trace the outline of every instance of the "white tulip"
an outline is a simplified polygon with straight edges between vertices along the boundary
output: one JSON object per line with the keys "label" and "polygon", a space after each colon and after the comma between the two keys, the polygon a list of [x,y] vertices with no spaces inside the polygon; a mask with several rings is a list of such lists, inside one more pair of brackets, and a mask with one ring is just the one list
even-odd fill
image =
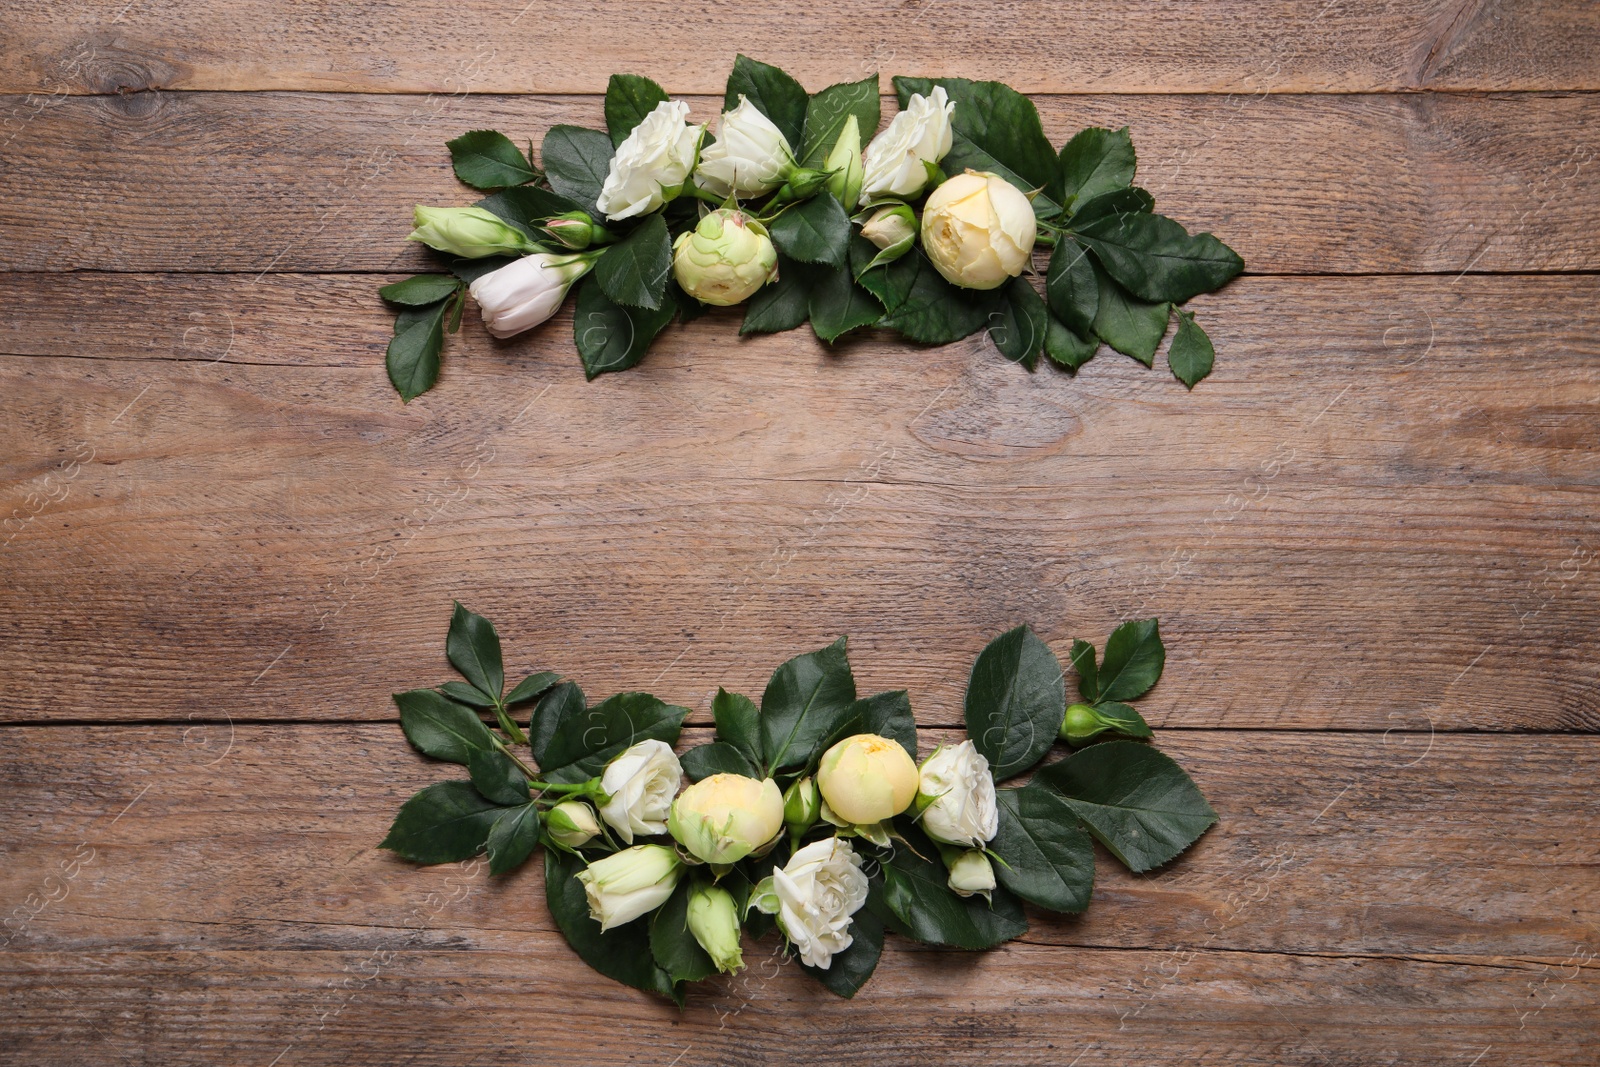
{"label": "white tulip", "polygon": [[921,817],[921,827],[933,840],[947,844],[979,848],[993,838],[999,828],[995,786],[987,759],[977,751],[971,739],[954,746],[941,746],[925,760],[920,770],[919,791],[928,803]]}
{"label": "white tulip", "polygon": [[668,744],[653,739],[637,743],[611,761],[601,775],[601,787],[607,797],[599,809],[602,818],[630,845],[636,835],[652,835],[665,833],[672,800],[678,789],[682,773],[680,763]]}
{"label": "white tulip", "polygon": [[616,150],[597,202],[598,209],[609,218],[615,220],[630,218],[657,210],[676,196],[694,168],[704,126],[688,124],[688,104],[677,101],[663,101],[635,127]]}
{"label": "white tulip", "polygon": [[794,853],[786,865],[756,886],[751,904],[767,914],[776,914],[778,924],[807,965],[827,970],[834,955],[847,949],[854,941],[849,931],[852,916],[865,905],[869,883],[861,868],[862,860],[844,839],[831,838],[808,845]]}
{"label": "white tulip", "polygon": [[696,178],[699,186],[723,198],[731,194],[743,197],[757,196],[783,183],[785,170],[793,164],[793,151],[783,134],[772,121],[741,94],[737,108],[722,114],[716,141],[701,152]]}
{"label": "white tulip", "polygon": [[958,896],[969,897],[979,893],[988,897],[996,887],[997,883],[992,864],[988,856],[982,850],[972,849],[962,853],[950,863],[947,884]]}
{"label": "white tulip", "polygon": [[951,149],[953,142],[951,119],[955,104],[949,101],[942,87],[935,87],[930,95],[912,94],[904,111],[897,114],[886,129],[871,141],[864,153],[864,178],[860,199],[862,206],[884,197],[915,198],[925,187],[929,178],[925,164],[937,164]]}
{"label": "white tulip", "polygon": [[572,284],[587,271],[592,263],[592,257],[535,252],[479,277],[470,284],[470,293],[479,305],[486,328],[494,336],[504,339],[548,320],[560,306]]}
{"label": "white tulip", "polygon": [[681,874],[682,862],[673,849],[658,845],[638,845],[593,862],[576,876],[585,889],[591,915],[605,931],[631,921],[664,904],[671,896]]}

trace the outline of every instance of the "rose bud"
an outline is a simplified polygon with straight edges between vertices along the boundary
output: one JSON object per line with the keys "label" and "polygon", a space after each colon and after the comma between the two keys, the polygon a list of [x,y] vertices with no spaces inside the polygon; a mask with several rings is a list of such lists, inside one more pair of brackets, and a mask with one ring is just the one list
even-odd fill
{"label": "rose bud", "polygon": [[817,783],[822,796],[835,815],[851,824],[862,825],[876,824],[901,813],[908,807],[917,793],[919,778],[916,765],[898,742],[873,734],[858,734],[838,742],[823,755],[818,768]]}
{"label": "rose bud", "polygon": [[632,844],[635,835],[652,835],[664,833],[672,799],[677,792],[682,775],[681,766],[671,747],[663,741],[652,739],[637,743],[616,757],[607,765],[600,779],[606,798],[600,807],[600,815],[626,843]]}
{"label": "rose bud", "polygon": [[824,168],[831,173],[826,185],[827,190],[848,209],[854,209],[860,197],[864,176],[859,123],[855,115],[851,114],[847,117],[833,148],[824,162]]}
{"label": "rose bud", "polygon": [[777,254],[764,225],[737,209],[720,209],[708,213],[693,230],[680,234],[674,245],[673,274],[686,293],[707,304],[730,306],[745,300],[777,275]]}
{"label": "rose bud", "polygon": [[784,826],[784,802],[773,779],[758,780],[737,774],[719,773],[690,785],[672,804],[667,826],[672,836],[692,854],[709,864],[731,864],[760,849],[778,836]]}
{"label": "rose bud", "polygon": [[545,822],[546,833],[550,839],[567,848],[576,849],[586,844],[599,834],[601,827],[593,809],[589,804],[576,800],[566,800],[556,805],[547,812]]}
{"label": "rose bud", "polygon": [[506,338],[544,322],[557,311],[573,283],[589,269],[593,259],[583,256],[537,253],[519,259],[475,279],[469,286],[472,295],[479,305],[486,329],[495,337]]}
{"label": "rose bud", "polygon": [[597,201],[597,209],[609,219],[617,220],[640,216],[656,210],[679,194],[694,168],[704,126],[688,124],[688,104],[678,101],[662,101],[636,126],[616,149]]}
{"label": "rose bud", "polygon": [[946,180],[929,197],[924,208],[921,231],[923,248],[941,275],[956,286],[985,290],[997,288],[1010,278],[1020,275],[1030,261],[1038,227],[1031,203],[1023,192],[998,175],[969,171]]}
{"label": "rose bud", "polygon": [[585,889],[591,915],[605,931],[633,920],[659,907],[671,896],[682,871],[682,862],[673,848],[659,845],[637,845],[593,862],[576,876]]}
{"label": "rose bud", "polygon": [[784,183],[787,171],[794,165],[792,148],[776,125],[741,93],[737,107],[721,114],[716,141],[702,150],[696,173],[696,184],[721,198],[731,195],[742,197],[759,196]]}
{"label": "rose bud", "polygon": [[919,799],[924,804],[920,826],[935,842],[979,848],[995,836],[998,829],[998,813],[994,781],[986,758],[978,752],[970,739],[954,746],[941,746],[924,761],[920,770]]}
{"label": "rose bud", "polygon": [[544,223],[543,231],[550,239],[571,250],[580,251],[595,245],[610,244],[615,237],[597,222],[586,212],[579,210],[552,217]]}
{"label": "rose bud", "polygon": [[418,205],[414,209],[414,230],[406,239],[422,242],[439,251],[467,258],[480,258],[495,255],[515,255],[538,250],[538,246],[523,232],[487,210],[479,207],[435,208]]}
{"label": "rose bud", "polygon": [[996,888],[996,880],[991,861],[985,853],[978,849],[970,849],[955,855],[949,865],[948,887],[964,898],[980,893],[986,897]]}
{"label": "rose bud", "polygon": [[725,973],[735,973],[744,967],[740,945],[741,929],[737,906],[732,896],[726,889],[709,885],[698,885],[690,893],[687,904],[687,926],[694,938],[710,957],[719,971]]}
{"label": "rose bud", "polygon": [[815,824],[820,814],[820,795],[813,777],[808,776],[793,782],[784,795],[784,822],[790,831],[792,839],[797,842],[801,836]]}
{"label": "rose bud", "polygon": [[928,97],[913,93],[904,110],[897,114],[886,129],[872,140],[864,154],[864,176],[859,200],[863,206],[875,200],[887,197],[910,199],[920,195],[930,179],[930,173],[951,149],[953,142],[951,118],[954,108],[942,87],[935,87]]}

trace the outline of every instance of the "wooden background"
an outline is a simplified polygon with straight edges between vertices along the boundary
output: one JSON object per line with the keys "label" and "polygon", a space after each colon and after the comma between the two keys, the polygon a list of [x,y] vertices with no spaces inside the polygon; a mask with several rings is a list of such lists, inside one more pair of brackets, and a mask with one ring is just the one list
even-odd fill
{"label": "wooden background", "polygon": [[[0,18],[0,572],[2,1061],[21,1064],[1241,1064],[1593,1064],[1600,1033],[1599,751],[1600,159],[1600,8],[1583,0],[1276,0],[1198,4],[916,0],[882,7],[569,3],[11,0]],[[698,740],[716,684],[756,692],[777,662],[847,632],[863,688],[909,687],[928,746],[955,726],[970,658],[999,629],[1029,621],[1059,653],[1133,615],[1159,614],[1171,650],[1165,680],[1142,705],[1223,816],[1219,826],[1169,869],[1134,878],[1103,856],[1093,908],[1078,919],[1039,915],[1023,940],[978,956],[892,941],[876,977],[855,1001],[838,1001],[760,944],[745,975],[707,984],[683,1012],[592,975],[553,932],[536,869],[496,881],[472,866],[416,870],[373,848],[400,800],[439,773],[404,745],[387,694],[449,678],[441,641],[454,597],[499,623],[512,667],[570,671],[594,694],[639,687],[693,708]],[[873,72],[1001,78],[1034,95],[1056,144],[1085,124],[1129,125],[1161,209],[1238,247],[1249,273],[1194,306],[1217,344],[1217,372],[1195,391],[1107,352],[1075,377],[1007,365],[980,341],[920,350],[868,332],[829,352],[806,331],[742,341],[725,313],[667,332],[638,371],[584,383],[564,315],[529,338],[500,345],[469,321],[434,392],[403,407],[381,370],[389,316],[372,291],[423,262],[402,240],[413,202],[463,203],[442,142],[484,125],[534,140],[559,120],[598,125],[609,72],[647,73],[709,118],[736,49],[787,67],[813,89]]]}

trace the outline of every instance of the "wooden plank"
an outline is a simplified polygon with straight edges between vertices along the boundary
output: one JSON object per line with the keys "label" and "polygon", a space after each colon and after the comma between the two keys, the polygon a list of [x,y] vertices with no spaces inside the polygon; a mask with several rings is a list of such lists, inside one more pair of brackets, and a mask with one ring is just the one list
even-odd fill
{"label": "wooden plank", "polygon": [[[667,332],[640,370],[583,383],[563,319],[521,344],[495,345],[471,323],[455,341],[439,388],[402,407],[380,371],[385,313],[364,295],[373,278],[113,278],[103,300],[119,320],[73,320],[73,299],[95,282],[11,276],[8,348],[41,354],[0,359],[5,537],[0,569],[13,608],[0,616],[0,678],[6,719],[170,719],[226,706],[238,718],[387,718],[387,692],[446,678],[441,639],[453,596],[500,622],[518,666],[576,671],[595,691],[646,687],[700,710],[716,684],[758,692],[776,663],[849,632],[864,686],[910,687],[923,722],[955,723],[970,660],[993,633],[1029,621],[1063,654],[1075,635],[1101,639],[1122,617],[1161,615],[1173,658],[1146,713],[1171,725],[1389,729],[1593,729],[1599,721],[1595,573],[1598,286],[1595,276],[1245,280],[1196,305],[1221,354],[1216,374],[1195,391],[1108,353],[1073,380],[1046,368],[1030,376],[974,342],[926,351],[868,335],[829,354],[806,333],[736,342],[726,315]],[[197,358],[66,358],[77,345],[87,354]]]}
{"label": "wooden plank", "polygon": [[[469,865],[416,869],[372,848],[404,795],[453,771],[413,754],[394,725],[0,728],[0,775],[9,801],[0,901],[12,902],[0,968],[12,1034],[35,1064],[142,1053],[165,1062],[233,1060],[303,1062],[408,1049],[423,1062],[485,1054],[506,1031],[560,1062],[598,1040],[592,1062],[619,1063],[671,1041],[668,1058],[690,1045],[695,1062],[751,1062],[781,1046],[803,1059],[818,1037],[805,1020],[819,1011],[882,1062],[936,1035],[955,1063],[999,1054],[1027,1063],[1050,1047],[1085,1062],[1118,1062],[1138,1050],[1196,1063],[1374,1063],[1405,1053],[1440,1063],[1493,1045],[1498,1063],[1584,1063],[1576,1035],[1595,1026],[1596,858],[1595,746],[1584,738],[1165,732],[1158,742],[1189,769],[1222,815],[1221,824],[1167,870],[1135,878],[1101,853],[1094,903],[1077,919],[1035,913],[1024,941],[982,955],[938,951],[892,939],[876,978],[854,1002],[833,1001],[764,943],[750,947],[748,973],[700,988],[684,1014],[592,975],[561,943],[546,912],[536,866],[496,880]],[[568,1016],[526,1011],[527,994],[566,989]],[[925,730],[923,751],[956,735]],[[498,1016],[512,1004],[527,1026]]]}
{"label": "wooden plank", "polygon": [[[1359,0],[1323,4],[1267,3],[1176,7],[1151,0],[1109,5],[1073,0],[1045,5],[922,2],[872,15],[838,1],[785,10],[776,33],[770,8],[748,2],[720,6],[714,18],[697,17],[670,3],[528,5],[430,0],[402,4],[274,5],[160,5],[112,0],[66,4],[21,0],[10,8],[0,64],[0,90],[15,92],[114,92],[129,88],[348,90],[445,93],[478,92],[598,93],[614,70],[647,74],[677,92],[719,92],[735,52],[750,51],[788,70],[813,89],[873,72],[999,79],[1031,92],[1336,92],[1408,89],[1600,89],[1600,25],[1591,6],[1569,0],[1435,0],[1402,6]],[[546,47],[525,47],[531,35]]]}
{"label": "wooden plank", "polygon": [[[341,95],[140,93],[56,100],[19,129],[0,155],[0,268],[31,270],[191,271],[406,270],[428,262],[418,246],[404,243],[413,203],[466,203],[474,194],[453,179],[444,142],[467,129],[495,125],[522,142],[561,122],[602,123],[599,99],[540,97],[385,97]],[[1162,208],[1197,229],[1213,230],[1235,245],[1256,273],[1600,270],[1600,175],[1587,132],[1600,125],[1600,97],[1589,95],[1428,95],[1314,97],[1050,97],[1039,100],[1047,131],[1057,144],[1085,125],[1131,125],[1142,162],[1141,176]],[[709,118],[717,101],[693,98],[695,116]]]}

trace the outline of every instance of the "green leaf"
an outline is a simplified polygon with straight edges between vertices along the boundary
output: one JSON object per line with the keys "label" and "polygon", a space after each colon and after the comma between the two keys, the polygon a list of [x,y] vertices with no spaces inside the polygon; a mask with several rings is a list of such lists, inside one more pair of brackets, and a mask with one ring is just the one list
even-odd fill
{"label": "green leaf", "polygon": [[1020,626],[996,638],[980,653],[972,669],[965,700],[965,726],[978,751],[987,758],[996,781],[1003,780],[1028,769],[1041,759],[1055,740],[1065,714],[1065,693],[1061,668],[1053,652],[1026,626]]}
{"label": "green leaf", "polygon": [[904,828],[911,847],[895,847],[883,861],[883,887],[880,905],[869,895],[868,906],[892,930],[919,941],[974,950],[991,948],[1022,935],[1028,928],[1018,900],[1003,888],[995,888],[988,902],[980,896],[961,898],[947,886],[948,872],[937,860],[921,858],[939,855],[934,846],[916,828]]}
{"label": "green leaf", "polygon": [[880,95],[878,74],[873,74],[860,81],[835,84],[820,91],[810,97],[805,113],[803,147],[799,153],[801,166],[821,170],[850,115],[856,116],[863,144],[871,140],[880,122]]}
{"label": "green leaf", "polygon": [[809,98],[808,94],[796,80],[778,68],[739,54],[727,81],[723,109],[728,112],[737,108],[739,95],[743,95],[779,128],[793,151],[802,145]]}
{"label": "green leaf", "polygon": [[805,322],[809,311],[809,298],[815,267],[797,262],[780,255],[778,278],[759,289],[747,303],[745,314],[740,330],[740,335],[774,333],[796,328]]}
{"label": "green leaf", "polygon": [[657,105],[670,99],[664,89],[650,78],[629,74],[614,74],[610,77],[605,97],[604,110],[606,123],[613,146],[619,146],[639,123],[655,109]]}
{"label": "green leaf", "polygon": [[832,992],[842,997],[851,998],[871,977],[881,957],[885,932],[883,923],[876,914],[864,908],[852,916],[849,929],[853,941],[843,952],[835,953],[826,969],[817,968],[801,963],[801,968]]}
{"label": "green leaf", "polygon": [[590,917],[586,894],[576,875],[585,867],[582,859],[555,849],[545,851],[545,870],[547,903],[556,924],[576,953],[598,973],[638,989],[677,1000],[681,998],[671,976],[656,963],[651,950],[648,926],[635,921],[602,933],[598,922]]}
{"label": "green leaf", "polygon": [[432,690],[415,690],[394,695],[393,699],[399,708],[402,728],[409,742],[421,752],[435,758],[463,765],[467,764],[473,752],[491,750],[494,746],[492,734],[474,711]]}
{"label": "green leaf", "polygon": [[805,263],[823,263],[834,268],[843,268],[847,261],[851,233],[849,217],[836,199],[831,194],[821,194],[784,209],[768,226],[770,235],[778,251],[792,259]]}
{"label": "green leaf", "polygon": [[754,765],[760,766],[763,761],[760,714],[754,702],[742,694],[730,693],[719,687],[711,708],[718,739],[733,746]]}
{"label": "green leaf", "polygon": [[465,184],[481,190],[491,190],[520,185],[533,179],[536,175],[528,160],[509,138],[494,130],[474,130],[448,142],[455,174]]}
{"label": "green leaf", "polygon": [[1183,851],[1216,822],[1217,816],[1188,775],[1169,757],[1146,744],[1134,741],[1110,741],[1090,746],[1040,770],[1034,780],[1058,792],[1112,854],[1136,873],[1162,865]]}
{"label": "green leaf", "polygon": [[1081,337],[1092,335],[1094,320],[1099,306],[1099,289],[1092,264],[1085,249],[1070,236],[1063,234],[1053,251],[1046,274],[1046,292],[1051,312],[1064,324]]}
{"label": "green leaf", "polygon": [[464,682],[451,681],[445,683],[439,687],[440,692],[451,699],[477,708],[490,709],[495,707],[496,699],[482,692],[475,687]]}
{"label": "green leaf", "polygon": [[1139,697],[1156,684],[1162,673],[1165,657],[1164,645],[1159,633],[1159,619],[1151,618],[1125,622],[1117,627],[1108,640],[1099,672],[1099,700],[1123,701]]}
{"label": "green leaf", "polygon": [[767,775],[789,768],[806,766],[816,754],[816,748],[848,715],[856,699],[855,684],[846,653],[846,639],[842,637],[828,647],[790,659],[774,672],[761,700],[762,747]]}
{"label": "green leaf", "polygon": [[492,827],[487,840],[487,847],[491,875],[507,874],[525,862],[537,846],[540,839],[540,821],[536,804],[526,803],[502,813]]}
{"label": "green leaf", "polygon": [[1049,316],[1044,301],[1026,278],[1015,277],[999,290],[998,308],[990,317],[988,332],[996,347],[1006,359],[1032,369],[1046,340]]}
{"label": "green leaf", "polygon": [[615,303],[651,310],[660,308],[665,298],[667,281],[672,271],[672,251],[665,219],[657,213],[650,216],[620,241],[606,249],[593,267],[594,275],[603,290]]}
{"label": "green leaf", "polygon": [[639,692],[626,692],[615,695],[575,716],[568,714],[558,723],[539,760],[541,772],[545,780],[556,783],[578,783],[599,775],[609,760],[634,744],[647,739],[658,739],[671,744],[677,740],[688,709],[667,704],[650,694]]}
{"label": "green leaf", "polygon": [[934,79],[895,77],[894,83],[901,109],[907,106],[911,93],[929,94],[935,85],[942,86],[955,105],[951,118],[954,136],[951,152],[939,163],[945,174],[958,174],[969,168],[998,174],[1025,192],[1045,190],[1033,199],[1036,214],[1045,218],[1060,212],[1052,190],[1057,186],[1058,158],[1044,132],[1036,107],[1028,98],[1000,82],[952,78]]}
{"label": "green leaf", "polygon": [[653,340],[671,320],[675,308],[670,300],[663,300],[658,309],[631,308],[615,303],[605,292],[597,280],[591,277],[583,280],[579,287],[574,318],[574,337],[588,380],[602,374],[631,368],[642,360]]}
{"label": "green leaf", "polygon": [[471,857],[484,847],[492,827],[503,809],[480,795],[469,782],[447,781],[429,786],[414,795],[402,806],[387,835],[378,847],[392,851],[404,859],[427,865],[461,861]]}
{"label": "green leaf", "polygon": [[1107,722],[1107,728],[1129,737],[1144,738],[1152,737],[1153,732],[1140,713],[1129,704],[1113,701],[1106,701],[1094,705],[1094,711]]}
{"label": "green leaf", "polygon": [[720,741],[697,746],[684,752],[679,760],[685,773],[691,781],[697,782],[714,774],[729,773],[755,778],[762,777],[758,765],[732,744]]}
{"label": "green leaf", "polygon": [[478,690],[497,699],[503,692],[504,680],[500,641],[492,623],[487,619],[470,611],[456,601],[448,633],[446,649],[449,660]]}
{"label": "green leaf", "polygon": [[1106,271],[1136,297],[1143,300],[1183,302],[1198,294],[1218,289],[1242,271],[1243,259],[1209,232],[1191,236],[1181,224],[1165,216],[1141,212],[1124,212],[1098,218],[1086,225],[1073,227],[1078,239],[1093,250]]}
{"label": "green leaf", "polygon": [[1196,324],[1194,314],[1175,308],[1178,322],[1175,334],[1168,351],[1168,362],[1173,375],[1190,389],[1210,374],[1213,366],[1215,353],[1213,345],[1205,331]]}
{"label": "green leaf", "polygon": [[1078,687],[1080,694],[1085,700],[1093,702],[1099,699],[1098,670],[1096,660],[1096,652],[1093,645],[1080,639],[1075,639],[1071,647],[1070,658],[1075,671],[1079,677]]}
{"label": "green leaf", "polygon": [[558,193],[576,202],[580,208],[597,218],[601,217],[595,204],[608,173],[613,150],[609,136],[599,131],[568,125],[556,125],[547,132],[541,150],[541,159],[551,187]]}
{"label": "green leaf", "polygon": [[555,216],[582,209],[580,203],[547,189],[529,185],[506,189],[479,200],[473,205],[487,210],[533,237],[544,222]]}
{"label": "green leaf", "polygon": [[687,876],[681,877],[671,897],[652,915],[649,925],[650,951],[657,965],[676,981],[700,981],[718,972],[715,963],[699,944],[687,926],[687,907],[694,880]]}
{"label": "green leaf", "polygon": [[548,763],[551,747],[558,731],[564,723],[580,721],[587,708],[585,695],[577,683],[565,682],[553,687],[543,695],[533,709],[528,733],[531,750],[537,764],[543,769]]}
{"label": "green leaf", "polygon": [[1095,875],[1093,844],[1072,809],[1058,795],[1043,787],[1031,784],[1018,789],[1003,789],[996,792],[1000,830],[987,847],[1004,862],[994,864],[997,881],[1022,899],[1059,912],[1080,912],[1089,906]]}
{"label": "green leaf", "polygon": [[1053,193],[1067,209],[1071,210],[1093,198],[1131,185],[1135,175],[1137,161],[1129,130],[1126,126],[1118,130],[1091,127],[1080,131],[1062,149],[1059,156],[1060,180]]}
{"label": "green leaf", "polygon": [[1052,314],[1049,318],[1045,340],[1045,352],[1052,361],[1074,373],[1092,358],[1097,352],[1099,343],[1097,339],[1082,337],[1061,322]]}
{"label": "green leaf", "polygon": [[893,263],[865,272],[860,282],[884,302],[888,311],[878,324],[896,331],[912,341],[928,344],[945,344],[967,337],[986,326],[998,303],[994,293],[956,287],[942,278],[919,247]]}
{"label": "green leaf", "polygon": [[1154,201],[1150,193],[1140,187],[1129,187],[1101,194],[1083,202],[1076,208],[1069,223],[1072,230],[1103,218],[1122,213],[1148,213],[1153,211]]}
{"label": "green leaf", "polygon": [[1148,367],[1166,331],[1171,304],[1165,303],[1150,304],[1139,301],[1106,274],[1099,264],[1093,264],[1099,293],[1098,306],[1093,326],[1095,334],[1116,350],[1134,358]]}
{"label": "green leaf", "polygon": [[451,275],[435,274],[422,274],[381,287],[378,291],[381,298],[390,303],[408,306],[425,306],[449,298],[460,286],[460,281]]}
{"label": "green leaf", "polygon": [[435,304],[419,307],[408,307],[397,315],[394,335],[386,349],[386,368],[391,382],[404,401],[408,402],[431,388],[437,380],[443,343],[446,302],[442,300]]}
{"label": "green leaf", "polygon": [[505,696],[504,703],[508,705],[519,703],[535,698],[556,684],[560,679],[560,673],[546,671],[533,674],[526,677],[514,687],[510,693]]}
{"label": "green leaf", "polygon": [[469,754],[468,768],[474,788],[487,799],[502,805],[514,805],[528,803],[530,796],[527,779],[509,756],[498,750],[475,750]]}
{"label": "green leaf", "polygon": [[856,724],[852,732],[871,733],[897,741],[915,761],[918,754],[917,730],[907,691],[900,690],[880,693],[856,701],[849,712]]}
{"label": "green leaf", "polygon": [[819,338],[830,344],[849,331],[874,324],[882,317],[883,310],[874,296],[854,281],[849,266],[845,265],[835,269],[818,268],[808,299],[809,316],[813,330]]}

